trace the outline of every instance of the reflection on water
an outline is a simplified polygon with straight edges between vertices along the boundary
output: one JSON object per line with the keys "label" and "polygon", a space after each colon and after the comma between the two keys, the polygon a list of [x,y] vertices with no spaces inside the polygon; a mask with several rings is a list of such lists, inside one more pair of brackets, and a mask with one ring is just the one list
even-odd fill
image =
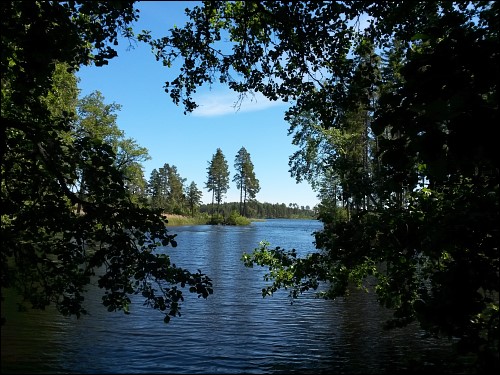
{"label": "reflection on water", "polygon": [[251,252],[262,239],[287,249],[295,248],[303,254],[314,250],[312,232],[321,228],[321,223],[314,221],[292,220],[269,220],[265,222],[255,222],[246,227],[208,226],[175,227],[172,231],[177,233],[178,248],[165,248],[175,264],[193,270],[199,269],[213,278],[214,292],[206,301],[189,294],[181,310],[182,317],[172,319],[168,325],[164,324],[160,313],[144,307],[140,298],[134,300],[130,315],[109,312],[101,305],[98,287],[90,290],[87,297],[88,309],[92,315],[81,319],[61,317],[50,310],[16,315],[13,304],[1,304],[9,323],[2,328],[2,372],[29,373],[316,373],[376,373],[396,371],[452,371],[439,363],[447,360],[450,344],[427,338],[414,326],[395,331],[384,331],[381,324],[390,315],[376,303],[374,296],[355,290],[348,300],[324,301],[307,295],[291,304],[286,291],[280,291],[270,298],[262,299],[261,290],[266,283],[261,279],[266,270],[245,268],[240,259],[243,252]]}

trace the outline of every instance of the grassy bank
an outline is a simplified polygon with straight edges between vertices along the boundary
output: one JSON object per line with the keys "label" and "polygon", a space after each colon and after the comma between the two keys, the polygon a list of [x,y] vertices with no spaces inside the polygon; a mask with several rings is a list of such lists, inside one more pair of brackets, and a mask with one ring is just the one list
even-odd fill
{"label": "grassy bank", "polygon": [[[167,218],[168,222],[167,226],[172,226],[195,225],[200,225],[213,224],[211,216],[205,215],[200,215],[193,217],[181,215],[171,214],[164,214],[163,216]],[[253,221],[266,221],[263,219],[250,219],[242,217],[238,215],[227,219],[226,224],[231,225],[249,225]]]}
{"label": "grassy bank", "polygon": [[194,225],[202,225],[207,224],[209,219],[205,216],[197,216],[193,217],[173,214],[165,214],[164,216],[167,218],[168,222],[167,226],[171,226]]}

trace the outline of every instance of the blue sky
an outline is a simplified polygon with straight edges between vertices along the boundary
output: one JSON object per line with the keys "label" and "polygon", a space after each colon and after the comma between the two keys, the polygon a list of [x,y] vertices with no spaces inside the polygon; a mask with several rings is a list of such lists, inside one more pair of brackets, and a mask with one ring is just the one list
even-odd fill
{"label": "blue sky", "polygon": [[[191,114],[185,115],[183,106],[176,106],[164,91],[163,83],[177,77],[175,66],[171,69],[165,67],[155,59],[148,45],[141,43],[135,44],[133,49],[128,48],[129,42],[125,39],[118,48],[118,56],[102,67],[82,67],[78,74],[81,97],[100,90],[108,104],[114,102],[122,106],[117,123],[127,137],[135,139],[139,145],[148,149],[151,160],[144,163],[145,178],[149,179],[152,170],[161,168],[165,163],[176,166],[180,176],[186,179],[186,185],[194,181],[203,193],[202,201],[209,204],[212,196],[205,188],[208,163],[220,147],[228,163],[231,183],[225,198],[226,202],[239,202],[239,193],[232,179],[234,175],[234,158],[242,145],[249,152],[261,189],[256,197],[259,202],[280,203],[296,203],[300,206],[315,206],[318,202],[316,194],[306,182],[298,184],[289,172],[288,158],[298,149],[291,144],[291,136],[287,136],[288,124],[282,119],[288,104],[280,102],[270,102],[263,98],[245,99],[238,112],[233,106],[238,96],[224,86],[201,89],[195,98],[200,107]],[[148,1],[136,3],[140,13],[140,18],[133,28],[137,33],[144,29],[150,30],[153,38],[164,36],[174,25],[183,26],[186,20],[184,8],[193,6],[196,2],[186,1]]]}

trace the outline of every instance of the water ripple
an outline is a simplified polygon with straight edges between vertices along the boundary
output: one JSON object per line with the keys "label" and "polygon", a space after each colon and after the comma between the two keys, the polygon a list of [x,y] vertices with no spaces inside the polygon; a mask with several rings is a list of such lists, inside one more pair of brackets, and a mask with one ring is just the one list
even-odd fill
{"label": "water ripple", "polygon": [[274,373],[377,373],[408,369],[409,363],[428,361],[447,352],[449,345],[440,341],[423,338],[415,325],[399,331],[383,331],[382,322],[390,314],[379,306],[372,295],[354,291],[348,300],[326,301],[307,296],[291,305],[286,291],[279,291],[271,298],[262,299],[263,275],[265,270],[245,268],[240,259],[243,252],[251,252],[262,239],[287,249],[295,248],[302,254],[314,251],[312,232],[321,228],[321,223],[314,221],[270,220],[266,222],[254,222],[250,227],[200,226],[175,227],[171,231],[177,233],[178,247],[164,249],[178,265],[195,271],[199,268],[213,279],[214,293],[206,301],[188,293],[181,310],[182,316],[165,325],[160,313],[144,307],[140,298],[134,298],[129,317],[121,313],[109,313],[100,304],[100,295],[90,290],[87,300],[92,316],[79,319],[60,317],[50,310],[22,315],[10,313],[9,323],[2,331],[2,372],[21,373],[211,373],[246,373],[251,374]]}

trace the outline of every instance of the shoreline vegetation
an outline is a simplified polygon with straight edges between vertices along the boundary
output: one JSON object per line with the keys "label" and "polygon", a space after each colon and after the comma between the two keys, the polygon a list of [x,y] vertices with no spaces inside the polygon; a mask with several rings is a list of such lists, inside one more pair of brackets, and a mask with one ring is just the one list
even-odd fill
{"label": "shoreline vegetation", "polygon": [[[168,220],[167,226],[178,226],[201,225],[248,225],[252,222],[262,222],[268,220],[263,218],[248,218],[238,215],[232,215],[225,221],[221,216],[218,221],[215,216],[213,217],[206,215],[189,216],[176,214],[170,214],[166,213],[162,215]],[[301,218],[304,219],[309,219],[313,220],[314,218]],[[292,220],[295,218],[290,218],[288,219]]]}
{"label": "shoreline vegetation", "polygon": [[310,208],[310,206],[300,206],[292,202],[288,206],[283,203],[279,204],[262,203],[254,200],[243,204],[239,202],[224,202],[217,207],[213,204],[204,204],[188,210],[179,205],[175,205],[176,210],[170,210],[164,206],[162,216],[168,220],[167,226],[198,225],[248,225],[255,221],[263,221],[276,218],[285,219],[318,219],[318,207]]}

